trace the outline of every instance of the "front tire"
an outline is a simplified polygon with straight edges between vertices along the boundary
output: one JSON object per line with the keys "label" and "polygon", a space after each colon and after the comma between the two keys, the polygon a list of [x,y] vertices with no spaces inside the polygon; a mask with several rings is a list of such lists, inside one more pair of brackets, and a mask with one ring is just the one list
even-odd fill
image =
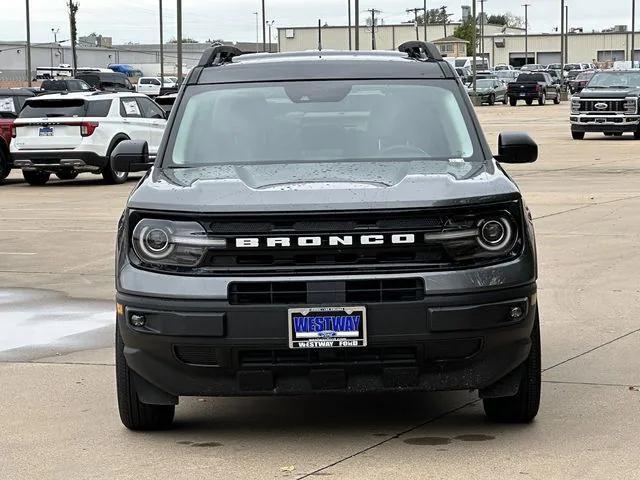
{"label": "front tire", "polygon": [[505,94],[502,101],[503,105],[507,105],[508,101],[508,96]]}
{"label": "front tire", "polygon": [[575,140],[583,140],[585,137],[585,132],[572,131],[572,138]]}
{"label": "front tire", "polygon": [[538,100],[539,105],[543,106],[544,105],[546,104],[546,95],[544,92]]}
{"label": "front tire", "polygon": [[9,155],[2,149],[0,149],[0,184],[7,178],[11,171],[11,169],[9,166]]}
{"label": "front tire", "polygon": [[488,100],[488,104],[491,106],[493,106],[495,103],[495,95],[491,94]]}
{"label": "front tire", "polygon": [[558,92],[554,98],[554,104],[559,105],[561,102],[561,94]]}
{"label": "front tire", "polygon": [[510,97],[509,100],[510,106],[516,106],[517,104],[517,99],[513,97]]}
{"label": "front tire", "polygon": [[33,186],[41,186],[46,184],[50,178],[50,173],[38,171],[23,171],[23,177],[27,183]]}
{"label": "front tire", "polygon": [[540,330],[538,313],[536,311],[536,318],[531,336],[531,350],[528,358],[521,367],[522,375],[518,392],[515,396],[498,398],[483,399],[484,409],[487,417],[494,421],[504,423],[529,423],[535,418],[539,411],[541,391],[541,357]]}
{"label": "front tire", "polygon": [[132,372],[128,366],[124,354],[124,344],[119,331],[119,326],[116,326],[116,378],[119,413],[122,422],[125,427],[131,430],[144,431],[169,429],[172,425],[175,413],[175,405],[152,405],[143,403],[139,400],[136,388],[132,376]]}
{"label": "front tire", "polygon": [[528,106],[531,106],[533,103],[533,99],[526,99],[525,101]]}

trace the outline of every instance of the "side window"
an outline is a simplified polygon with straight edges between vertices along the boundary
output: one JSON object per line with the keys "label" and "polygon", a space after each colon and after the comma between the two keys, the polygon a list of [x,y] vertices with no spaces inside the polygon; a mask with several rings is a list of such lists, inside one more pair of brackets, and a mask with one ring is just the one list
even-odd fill
{"label": "side window", "polygon": [[161,108],[148,98],[138,97],[137,99],[142,111],[143,116],[146,118],[162,119],[165,117],[164,112]]}
{"label": "side window", "polygon": [[151,82],[152,84],[157,86],[161,85],[160,81],[156,79],[152,79]]}
{"label": "side window", "polygon": [[86,117],[107,117],[111,109],[112,100],[96,100],[87,102],[87,110]]}
{"label": "side window", "polygon": [[140,80],[140,84],[145,85],[147,85],[151,83],[151,80],[149,79],[144,78]]}
{"label": "side window", "polygon": [[121,107],[120,109],[122,117],[131,118],[141,118],[142,116],[139,106],[135,98],[123,98],[121,101]]}

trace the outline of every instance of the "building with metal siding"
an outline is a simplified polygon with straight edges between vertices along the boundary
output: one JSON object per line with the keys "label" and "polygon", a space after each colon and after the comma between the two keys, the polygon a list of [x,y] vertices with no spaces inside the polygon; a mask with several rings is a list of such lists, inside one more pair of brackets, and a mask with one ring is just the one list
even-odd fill
{"label": "building with metal siding", "polygon": [[[416,33],[415,25],[410,24],[394,24],[377,26],[375,34],[377,49],[384,50],[393,50],[406,41],[416,40],[417,34],[420,40],[424,40],[424,26],[419,26]],[[294,27],[278,28],[278,38],[279,48],[281,52],[312,50],[318,48],[319,40],[319,28],[315,27]],[[330,26],[322,27],[322,49],[348,50],[349,46],[349,35],[347,26]],[[431,24],[427,26],[427,39],[431,41],[453,35],[454,31],[460,24],[455,22],[446,25],[446,32],[443,24]],[[486,24],[485,29],[485,35],[514,34],[523,34],[523,29],[506,28],[502,26]],[[370,27],[360,26],[360,43],[361,49],[368,50],[372,48],[372,32]],[[355,44],[355,26],[351,33],[353,46]]]}
{"label": "building with metal siding", "polygon": [[[630,60],[631,32],[605,32],[603,33],[573,33],[568,35],[568,63],[592,63],[623,60]],[[518,67],[524,64],[525,50],[525,36],[523,30],[510,28],[503,32],[503,26],[486,25],[483,42],[485,55],[489,58],[490,65],[503,64],[511,64]],[[529,34],[528,39],[529,63],[560,63],[561,42],[559,34]],[[279,47],[281,51],[313,50],[318,48],[318,27],[289,27],[278,29]],[[402,24],[381,26],[376,29],[376,41],[378,49],[394,50],[404,42],[416,39],[416,28],[412,25]],[[344,26],[322,27],[322,43],[324,49],[347,50],[349,46],[348,27]],[[370,27],[360,27],[361,50],[370,50],[372,43]],[[428,25],[427,39],[431,41],[444,37],[444,25]],[[636,35],[636,59],[640,61],[640,35]],[[458,24],[447,24],[447,35],[451,36]],[[418,30],[420,40],[424,40],[424,30],[422,26]],[[356,29],[352,28],[352,40]]]}

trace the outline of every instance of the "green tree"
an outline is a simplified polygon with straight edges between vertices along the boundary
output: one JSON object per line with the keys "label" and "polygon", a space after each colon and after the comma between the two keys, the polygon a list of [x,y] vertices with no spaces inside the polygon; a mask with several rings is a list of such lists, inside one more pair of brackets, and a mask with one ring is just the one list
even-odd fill
{"label": "green tree", "polygon": [[470,20],[455,28],[453,36],[465,40],[469,42],[467,46],[467,55],[472,56],[473,31],[474,27],[474,22]]}
{"label": "green tree", "polygon": [[[449,18],[447,14],[446,9],[439,8],[435,9],[431,9],[427,10],[426,18],[428,24],[443,24],[446,18],[446,23],[450,23]],[[418,25],[424,25],[425,15],[423,14],[418,17]]]}
{"label": "green tree", "polygon": [[[191,44],[195,44],[199,43],[198,41],[192,38],[186,37],[188,38],[183,38],[182,42],[184,43]],[[177,43],[177,39],[176,38],[172,38],[168,43],[175,44]]]}
{"label": "green tree", "polygon": [[490,24],[501,25],[508,27],[515,28],[524,28],[524,18],[516,15],[510,12],[507,12],[503,14],[496,14],[488,16],[487,22]]}

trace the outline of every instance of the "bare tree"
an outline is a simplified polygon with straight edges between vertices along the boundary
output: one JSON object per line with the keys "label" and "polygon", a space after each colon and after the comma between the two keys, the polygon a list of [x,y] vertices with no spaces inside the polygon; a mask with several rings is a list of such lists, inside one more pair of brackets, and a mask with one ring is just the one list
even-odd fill
{"label": "bare tree", "polygon": [[77,66],[77,52],[76,48],[77,44],[77,21],[76,16],[79,9],[79,2],[76,0],[68,0],[67,5],[69,14],[71,41],[72,54],[73,62],[72,69],[73,67],[74,77],[76,72]]}

